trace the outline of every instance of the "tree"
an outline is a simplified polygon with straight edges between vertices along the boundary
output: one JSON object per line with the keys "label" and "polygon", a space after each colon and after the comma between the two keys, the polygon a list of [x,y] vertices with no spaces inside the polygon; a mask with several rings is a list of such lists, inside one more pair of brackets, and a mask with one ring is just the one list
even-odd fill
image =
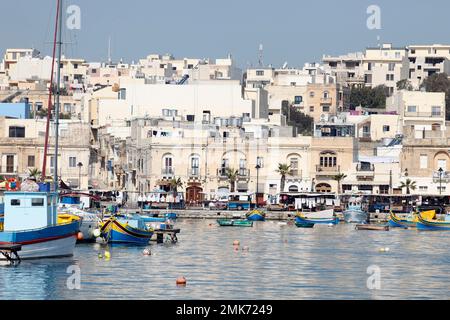
{"label": "tree", "polygon": [[281,177],[280,182],[280,192],[284,192],[285,184],[286,180],[286,176],[291,174],[291,166],[286,164],[283,164],[279,163],[278,165],[278,169],[275,171],[279,173]]}
{"label": "tree", "polygon": [[348,176],[342,173],[339,174],[332,177],[333,180],[337,181],[338,185],[338,194],[342,193],[341,192],[341,184],[342,180],[346,179],[347,177]]}
{"label": "tree", "polygon": [[446,120],[450,120],[450,81],[446,73],[435,73],[424,80],[421,85],[421,89],[425,89],[428,92],[441,92],[445,93],[446,99],[445,97],[446,105]]}
{"label": "tree", "polygon": [[413,87],[411,83],[408,79],[404,79],[397,82],[397,90],[403,90],[412,91],[413,89]]}
{"label": "tree", "polygon": [[239,175],[239,171],[234,169],[228,168],[226,170],[226,176],[230,184],[230,190],[231,192],[235,192],[235,185]]}
{"label": "tree", "polygon": [[400,188],[403,190],[405,187],[406,189],[406,194],[410,195],[410,190],[416,190],[416,182],[411,180],[412,179],[408,179],[404,182],[401,182]]}
{"label": "tree", "polygon": [[34,169],[29,169],[29,178],[33,178],[37,180],[41,176],[42,172],[38,169],[36,168],[32,168]]}
{"label": "tree", "polygon": [[303,135],[307,136],[311,136],[313,133],[314,119],[302,112],[296,107],[292,106],[283,110],[283,114],[287,117],[287,125],[297,128],[297,132]]}
{"label": "tree", "polygon": [[374,88],[366,87],[355,87],[351,89],[350,94],[350,105],[354,107],[359,106],[370,108],[385,108],[386,104],[386,99],[389,95],[388,87],[381,85]]}
{"label": "tree", "polygon": [[175,177],[171,179],[169,183],[170,188],[174,195],[174,199],[177,196],[178,192],[178,188],[182,188],[183,187],[183,183],[181,179],[182,178],[177,178]]}

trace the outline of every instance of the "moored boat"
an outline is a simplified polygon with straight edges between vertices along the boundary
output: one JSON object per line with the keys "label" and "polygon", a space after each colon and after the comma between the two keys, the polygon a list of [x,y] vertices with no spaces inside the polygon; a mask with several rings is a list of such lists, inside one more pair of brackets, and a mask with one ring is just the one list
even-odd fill
{"label": "moored boat", "polygon": [[[5,211],[3,228],[0,232],[0,245],[21,245],[20,258],[25,259],[53,258],[57,257],[72,256],[73,252],[75,246],[80,225],[80,220],[77,216],[72,216],[67,219],[59,219],[57,212],[57,201],[58,197],[57,193],[37,192],[7,192],[5,195]],[[30,208],[32,208],[32,214],[30,214]]]}
{"label": "moored boat", "polygon": [[265,212],[256,209],[251,211],[245,216],[247,216],[247,220],[252,221],[265,221]]}
{"label": "moored boat", "polygon": [[225,227],[253,227],[253,221],[244,220],[226,219],[218,219],[217,221],[220,226]]}
{"label": "moored boat", "polygon": [[433,220],[425,218],[420,212],[418,215],[417,229],[423,231],[450,231],[450,221],[446,219],[447,220]]}
{"label": "moored boat", "polygon": [[128,217],[117,215],[113,215],[102,223],[100,231],[101,233],[101,237],[108,243],[127,243],[141,245],[147,245],[152,237],[153,235],[153,229],[149,228],[145,223],[144,220],[136,217]]}
{"label": "moored boat", "polygon": [[[418,220],[419,221],[418,217],[418,213],[414,212],[408,215],[406,219],[402,219],[397,216],[396,214],[391,211],[389,216],[388,225],[393,228],[416,228],[417,224]],[[420,213],[424,219],[429,220],[435,219],[436,213],[434,210],[430,210],[432,211],[427,211]]]}
{"label": "moored boat", "polygon": [[360,230],[377,231],[389,231],[389,225],[379,225],[361,224],[357,224],[355,227],[356,230]]}
{"label": "moored boat", "polygon": [[313,228],[315,224],[314,223],[306,222],[295,222],[295,225],[299,228]]}
{"label": "moored boat", "polygon": [[347,223],[354,223],[363,224],[368,223],[369,219],[369,215],[368,211],[364,210],[363,207],[362,198],[360,197],[353,197],[348,200],[350,201],[349,202],[347,208],[343,213],[344,219]]}
{"label": "moored boat", "polygon": [[330,224],[335,225],[339,224],[339,219],[338,217],[334,216],[330,218],[316,218],[312,219],[310,218],[306,218],[303,214],[299,213],[296,217],[295,222],[298,224],[324,224],[328,225]]}

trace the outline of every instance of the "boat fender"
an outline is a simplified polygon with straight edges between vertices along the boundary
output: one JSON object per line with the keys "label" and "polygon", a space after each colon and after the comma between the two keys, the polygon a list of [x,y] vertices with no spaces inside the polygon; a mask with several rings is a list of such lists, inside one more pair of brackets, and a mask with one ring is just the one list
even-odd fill
{"label": "boat fender", "polygon": [[177,278],[176,282],[177,286],[186,286],[187,282],[186,278],[182,276],[182,277]]}
{"label": "boat fender", "polygon": [[81,231],[77,233],[77,239],[78,241],[82,241],[84,238],[84,236],[82,232]]}
{"label": "boat fender", "polygon": [[240,245],[240,241],[238,240],[236,240],[233,242],[233,246],[239,246]]}

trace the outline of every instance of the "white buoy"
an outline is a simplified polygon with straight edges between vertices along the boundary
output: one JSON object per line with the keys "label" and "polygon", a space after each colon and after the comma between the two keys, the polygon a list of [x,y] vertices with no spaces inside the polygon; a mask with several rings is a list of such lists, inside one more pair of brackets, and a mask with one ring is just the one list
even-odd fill
{"label": "white buoy", "polygon": [[96,238],[100,237],[101,233],[100,229],[95,229],[93,232],[94,237]]}

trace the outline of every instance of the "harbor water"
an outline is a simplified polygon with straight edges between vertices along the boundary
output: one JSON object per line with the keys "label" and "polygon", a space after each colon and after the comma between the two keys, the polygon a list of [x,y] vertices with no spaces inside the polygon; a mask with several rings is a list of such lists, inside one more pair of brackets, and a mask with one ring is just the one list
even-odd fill
{"label": "harbor water", "polygon": [[[175,225],[181,229],[178,243],[152,244],[148,246],[152,252],[152,256],[144,256],[143,251],[146,247],[120,246],[106,246],[98,244],[81,244],[76,246],[74,257],[49,260],[24,261],[17,267],[0,266],[0,299],[219,299],[427,299],[450,298],[450,252],[450,238],[447,233],[394,229],[388,232],[366,231],[356,231],[352,225],[343,224],[333,227],[316,225],[313,229],[303,229],[276,221],[255,223],[253,228],[219,227],[214,220],[181,220]],[[379,287],[367,286],[374,269],[378,271]],[[73,270],[80,270],[80,287],[73,289],[72,282]],[[176,287],[176,278],[183,276],[187,279],[186,287]],[[111,253],[110,259],[99,258],[99,253],[104,254],[105,249]],[[239,240],[240,247],[233,246],[234,240]]]}

